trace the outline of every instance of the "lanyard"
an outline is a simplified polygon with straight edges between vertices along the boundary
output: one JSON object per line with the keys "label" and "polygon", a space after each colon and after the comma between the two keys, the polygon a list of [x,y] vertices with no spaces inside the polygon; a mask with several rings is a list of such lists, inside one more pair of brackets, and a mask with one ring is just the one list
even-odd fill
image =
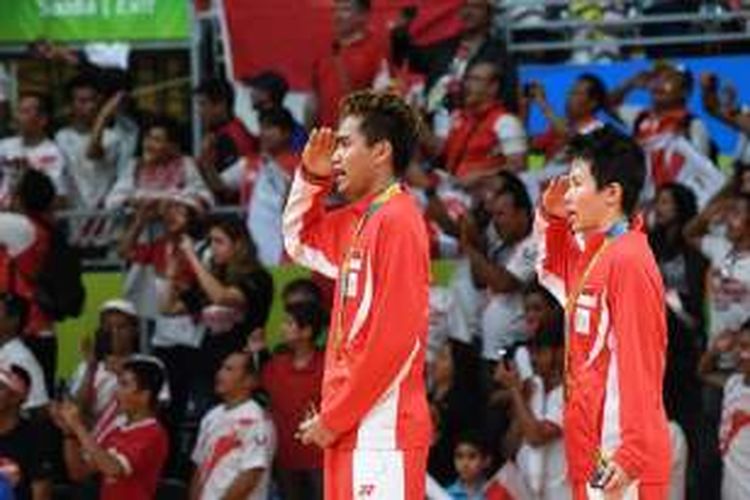
{"label": "lanyard", "polygon": [[[585,268],[572,293],[568,295],[565,306],[566,320],[566,329],[570,326],[575,305],[593,269],[605,251],[614,240],[627,232],[629,227],[627,221],[621,219],[611,227],[606,233],[605,240],[589,261]],[[564,369],[564,394],[566,401],[573,383],[572,377],[570,340],[571,334],[567,334],[565,338]]]}
{"label": "lanyard", "polygon": [[355,255],[355,251],[359,248],[364,227],[367,221],[386,203],[396,195],[403,191],[399,183],[394,181],[371,202],[367,209],[357,222],[354,231],[352,241],[348,247],[342,263],[341,270],[339,277],[339,300],[337,312],[335,319],[332,339],[334,350],[338,353],[343,337],[343,322],[346,299],[347,298],[348,278],[351,268],[351,262]]}

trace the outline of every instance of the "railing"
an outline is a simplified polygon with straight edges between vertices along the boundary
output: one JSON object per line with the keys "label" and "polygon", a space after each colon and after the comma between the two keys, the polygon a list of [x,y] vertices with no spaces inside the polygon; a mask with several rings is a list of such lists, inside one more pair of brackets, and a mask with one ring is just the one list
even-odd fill
{"label": "railing", "polygon": [[[676,45],[685,46],[750,41],[750,9],[744,6],[742,10],[723,10],[716,6],[716,2],[704,2],[703,7],[693,12],[648,15],[633,9],[622,17],[592,21],[577,19],[551,19],[532,24],[516,23],[505,14],[500,16],[499,30],[504,34],[509,52],[520,54],[532,52],[593,49],[604,45],[622,47],[647,47]],[[514,2],[513,7],[530,7],[539,8],[541,2],[547,7],[563,7],[568,5],[568,1],[548,0],[542,2],[535,0],[520,2]],[[648,36],[644,33],[648,28],[679,25],[684,33]],[[539,40],[521,40],[519,36],[531,32],[545,32],[562,40],[549,41]],[[610,37],[606,39],[573,39],[576,33],[582,31],[602,31]],[[734,29],[730,32],[726,27],[732,25]]]}
{"label": "railing", "polygon": [[[69,244],[81,250],[82,262],[85,271],[124,270],[125,262],[117,255],[117,246],[132,215],[132,210],[117,209],[113,210],[73,209],[75,210],[63,210],[56,213],[56,218],[66,226]],[[244,208],[237,206],[214,207],[208,216],[218,214],[234,214],[244,217]]]}

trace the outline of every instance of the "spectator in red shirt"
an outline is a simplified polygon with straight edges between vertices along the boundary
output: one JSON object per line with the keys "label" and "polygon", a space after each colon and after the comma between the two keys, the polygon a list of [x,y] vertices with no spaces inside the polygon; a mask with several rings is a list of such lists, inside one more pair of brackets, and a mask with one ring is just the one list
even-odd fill
{"label": "spectator in red shirt", "polygon": [[286,500],[322,499],[322,453],[319,448],[304,446],[295,438],[297,427],[306,417],[305,413],[319,406],[324,362],[324,354],[316,348],[316,338],[322,333],[324,314],[319,304],[310,300],[286,306],[286,316],[281,328],[285,349],[272,357],[262,372],[262,385],[269,392],[271,415],[278,433],[279,445],[276,466],[282,495]]}
{"label": "spectator in red shirt", "polygon": [[375,36],[367,30],[368,16],[371,2],[367,0],[334,0],[334,40],[331,53],[324,56],[315,63],[313,71],[313,84],[317,97],[317,124],[331,126],[337,123],[339,101],[346,95],[354,91],[370,88],[383,64],[387,64],[388,47],[386,43]]}
{"label": "spectator in red shirt", "polygon": [[85,426],[77,406],[70,402],[63,403],[53,411],[53,418],[65,434],[64,458],[70,477],[75,481],[80,481],[93,474],[101,474],[100,500],[149,500],[155,498],[157,486],[168,452],[168,442],[167,433],[156,418],[157,398],[164,381],[164,373],[156,363],[143,359],[126,361],[121,374],[116,396],[122,412],[109,428],[96,439]]}
{"label": "spectator in red shirt", "polygon": [[38,278],[49,254],[53,228],[52,206],[55,198],[55,187],[48,176],[35,170],[27,170],[18,181],[12,200],[12,211],[0,212],[0,290],[10,290],[22,297],[30,303],[30,311],[23,330],[24,342],[38,360],[44,371],[47,390],[51,391],[54,381],[57,356],[57,344],[52,317],[45,311],[37,299]]}
{"label": "spectator in red shirt", "polygon": [[231,84],[226,80],[214,78],[202,82],[195,91],[201,123],[207,133],[204,139],[204,146],[203,153],[208,154],[214,167],[221,171],[233,163],[239,158],[257,151],[257,139],[247,129],[242,121],[234,115],[235,92]]}
{"label": "spectator in red shirt", "polygon": [[499,98],[502,77],[500,69],[493,61],[480,60],[473,63],[466,72],[463,83],[463,107],[453,113],[449,130],[443,146],[442,153],[445,168],[465,183],[477,178],[505,169],[518,172],[526,169],[527,138],[523,125],[519,119],[505,108]]}
{"label": "spectator in red shirt", "polygon": [[[667,64],[656,64],[653,69],[641,72],[630,78],[612,92],[609,97],[610,105],[619,107],[618,112],[621,118],[631,127],[635,138],[644,147],[654,139],[664,134],[676,135],[685,137],[699,153],[716,160],[716,147],[713,143],[705,123],[688,109],[688,103],[693,87],[693,77],[689,71]],[[647,90],[651,96],[651,107],[646,109],[622,103],[632,91],[638,89]]]}

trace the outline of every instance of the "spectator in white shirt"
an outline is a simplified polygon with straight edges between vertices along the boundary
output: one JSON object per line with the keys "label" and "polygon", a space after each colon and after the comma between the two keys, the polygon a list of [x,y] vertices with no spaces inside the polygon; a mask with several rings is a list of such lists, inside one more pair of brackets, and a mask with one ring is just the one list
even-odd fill
{"label": "spectator in white shirt", "polygon": [[465,223],[461,239],[462,246],[471,263],[471,270],[476,283],[486,289],[487,301],[481,313],[482,349],[482,358],[491,365],[498,360],[498,350],[526,338],[522,289],[533,278],[535,270],[536,247],[531,234],[532,223],[531,202],[523,182],[514,177],[508,177],[502,188],[494,197],[491,207],[492,226],[499,236],[499,242],[490,246],[472,236]]}
{"label": "spectator in white shirt", "polygon": [[570,488],[566,478],[567,471],[562,439],[563,381],[564,362],[563,333],[562,322],[557,325],[545,328],[532,337],[530,347],[534,374],[530,390],[524,390],[524,383],[515,362],[509,361],[500,361],[496,367],[495,379],[509,389],[512,403],[514,422],[521,435],[522,444],[516,456],[516,462],[529,488],[533,492],[534,498],[563,500],[571,497]]}
{"label": "spectator in white shirt", "polygon": [[290,112],[283,108],[272,108],[261,112],[259,118],[261,155],[243,158],[220,174],[223,183],[228,189],[240,191],[240,204],[247,209],[247,225],[251,235],[257,246],[259,260],[265,265],[272,266],[281,264],[284,256],[282,233],[282,213],[294,172],[301,160],[299,155],[293,150],[291,141],[294,125],[294,120]]}
{"label": "spectator in white shirt", "polygon": [[222,402],[208,413],[201,422],[198,439],[192,457],[196,467],[190,486],[190,500],[210,500],[220,498],[241,498],[249,500],[264,500],[268,497],[271,469],[275,447],[273,425],[264,411],[251,397],[259,385],[258,373],[250,353],[234,352],[227,357],[216,376],[215,389]]}
{"label": "spectator in white shirt", "polygon": [[18,295],[9,292],[0,293],[0,367],[8,368],[12,365],[16,365],[24,369],[30,375],[31,383],[28,395],[23,405],[24,410],[37,410],[47,405],[48,397],[43,372],[39,363],[32,353],[19,338],[20,331],[25,323],[28,312],[28,303]]}
{"label": "spectator in white shirt", "polygon": [[117,181],[107,197],[105,204],[108,209],[137,205],[141,203],[170,198],[176,196],[186,196],[200,203],[209,204],[214,200],[204,182],[192,157],[182,154],[179,126],[172,120],[166,117],[157,117],[143,130],[142,147],[143,152],[140,158],[132,159],[125,169],[119,173]]}
{"label": "spectator in white shirt", "polygon": [[[739,500],[750,498],[750,440],[750,318],[736,334],[724,334],[716,338],[701,360],[699,370],[704,382],[719,389],[723,389],[723,399],[719,435],[719,448],[723,464],[721,498],[725,500]],[[716,363],[722,354],[730,351],[737,359],[737,369],[732,374],[721,370]]]}
{"label": "spectator in white shirt", "polygon": [[[685,227],[685,235],[688,241],[708,258],[710,262],[708,285],[710,314],[709,338],[713,338],[724,331],[738,331],[750,311],[750,194],[740,194],[714,201]],[[710,229],[712,224],[718,217],[726,224],[726,234],[711,234]]]}
{"label": "spectator in white shirt", "polygon": [[60,129],[55,136],[55,141],[65,156],[71,183],[70,203],[77,208],[100,208],[103,204],[107,194],[116,181],[118,172],[123,169],[134,154],[135,143],[132,139],[134,131],[126,131],[117,121],[112,127],[110,123],[125,95],[122,91],[114,94],[105,102],[99,88],[94,74],[81,73],[67,84],[71,106],[71,117],[69,125]]}
{"label": "spectator in white shirt", "polygon": [[10,202],[10,197],[23,170],[29,168],[41,171],[48,175],[53,182],[58,198],[58,205],[61,205],[68,194],[68,182],[64,157],[57,145],[46,136],[51,117],[51,108],[47,98],[39,94],[27,93],[20,97],[16,113],[18,135],[0,140],[0,208],[7,208]]}

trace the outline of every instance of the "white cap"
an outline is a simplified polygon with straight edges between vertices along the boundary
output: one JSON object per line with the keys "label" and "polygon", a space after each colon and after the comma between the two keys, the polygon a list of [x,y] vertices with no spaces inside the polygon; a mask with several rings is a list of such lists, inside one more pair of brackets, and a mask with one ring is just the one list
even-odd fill
{"label": "white cap", "polygon": [[203,201],[196,196],[180,192],[179,193],[169,194],[166,198],[167,201],[180,203],[194,209],[195,210],[200,213],[204,212],[207,208]]}
{"label": "white cap", "polygon": [[110,299],[103,304],[100,308],[100,313],[112,311],[116,311],[134,317],[138,316],[136,309],[133,303],[127,300],[123,299]]}

